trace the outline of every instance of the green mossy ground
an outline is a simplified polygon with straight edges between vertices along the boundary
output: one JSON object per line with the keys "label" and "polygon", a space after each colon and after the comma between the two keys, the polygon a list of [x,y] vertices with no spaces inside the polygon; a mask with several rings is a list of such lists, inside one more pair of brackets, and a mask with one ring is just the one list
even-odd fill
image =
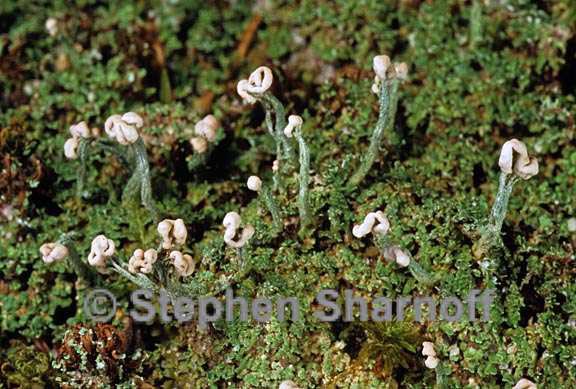
{"label": "green mossy ground", "polygon": [[[430,294],[465,298],[471,288],[487,287],[479,262],[472,254],[476,230],[485,223],[498,186],[498,155],[501,145],[510,138],[522,139],[540,162],[540,175],[515,186],[503,230],[504,249],[499,252],[499,295],[489,323],[398,323],[378,328],[342,323],[319,323],[306,313],[300,322],[265,324],[219,322],[203,333],[194,324],[135,326],[141,352],[130,354],[141,363],[136,370],[118,364],[117,383],[158,387],[274,387],[287,378],[306,388],[336,385],[343,387],[510,387],[525,376],[545,388],[576,387],[576,233],[568,231],[568,219],[576,216],[576,57],[576,8],[571,1],[533,2],[523,0],[482,2],[477,13],[469,1],[304,1],[296,4],[260,1],[258,8],[246,2],[171,1],[165,2],[130,1],[111,4],[87,0],[70,5],[63,2],[1,1],[0,10],[0,290],[0,387],[58,385],[56,379],[70,377],[54,358],[66,330],[84,321],[82,309],[84,286],[65,262],[48,267],[39,257],[38,246],[72,230],[78,232],[80,253],[87,255],[92,237],[102,233],[115,241],[126,258],[137,247],[153,247],[158,242],[154,223],[144,208],[121,206],[121,189],[129,177],[117,158],[105,153],[91,153],[87,179],[88,199],[75,198],[78,161],[67,161],[62,153],[70,124],[83,120],[101,129],[107,116],[132,110],[145,118],[143,133],[150,159],[155,198],[163,215],[183,218],[189,227],[188,248],[199,261],[195,274],[185,282],[191,292],[218,295],[230,281],[243,296],[297,296],[304,306],[321,288],[353,288],[358,295]],[[311,148],[313,231],[302,240],[297,233],[296,176],[288,178],[290,192],[277,196],[289,225],[281,236],[272,236],[270,217],[255,195],[244,187],[247,177],[256,173],[269,183],[275,148],[266,130],[262,107],[242,105],[235,91],[236,82],[262,64],[275,71],[274,91],[292,112],[304,116],[304,134]],[[376,98],[370,93],[372,56],[383,53],[409,64],[409,80],[403,84],[394,133],[388,134],[380,157],[366,181],[352,191],[345,191],[345,179],[366,149],[377,114]],[[376,208],[384,211],[391,221],[393,238],[439,281],[433,286],[418,283],[407,270],[383,261],[369,239],[353,239],[350,228]],[[223,137],[205,163],[195,167],[189,141],[195,121],[212,112],[222,121]],[[258,231],[242,262],[222,242],[221,218],[234,209]],[[425,368],[419,350],[421,340],[433,340],[442,363],[436,371]],[[107,287],[126,300],[134,285],[114,274],[105,277]],[[58,33],[51,37],[43,27],[50,16],[57,19]],[[95,373],[79,366],[79,380]],[[123,329],[121,314],[112,324]]]}

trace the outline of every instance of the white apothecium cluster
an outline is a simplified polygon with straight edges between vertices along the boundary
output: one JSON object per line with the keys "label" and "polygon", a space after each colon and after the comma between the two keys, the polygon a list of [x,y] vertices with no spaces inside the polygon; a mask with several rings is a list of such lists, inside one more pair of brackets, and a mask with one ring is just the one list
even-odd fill
{"label": "white apothecium cluster", "polygon": [[187,237],[187,230],[185,225],[182,219],[177,219],[173,220],[169,219],[165,219],[158,224],[157,230],[163,240],[162,247],[167,250],[171,249],[175,245],[184,245]]}
{"label": "white apothecium cluster", "polygon": [[286,137],[291,138],[293,135],[293,131],[301,127],[303,123],[303,119],[298,115],[290,115],[288,118],[288,123],[284,129],[283,132],[284,133]]}
{"label": "white apothecium cluster", "polygon": [[104,273],[107,263],[108,259],[112,257],[115,253],[115,246],[114,242],[103,235],[98,235],[92,242],[91,247],[91,251],[88,257],[88,263],[99,271]]}
{"label": "white apothecium cluster", "polygon": [[64,145],[64,153],[67,159],[76,159],[78,156],[78,148],[80,144],[81,139],[84,138],[86,139],[90,137],[90,131],[86,123],[83,121],[73,125],[68,129],[72,137],[67,140]]}
{"label": "white apothecium cluster", "polygon": [[145,251],[141,249],[136,249],[133,254],[131,258],[129,259],[128,268],[131,273],[140,273],[147,274],[151,273],[154,265],[158,258],[158,252],[154,249],[149,249]]}
{"label": "white apothecium cluster", "polygon": [[258,192],[261,190],[262,186],[262,180],[257,176],[250,176],[247,181],[247,186],[249,190],[253,191]]}
{"label": "white apothecium cluster", "polygon": [[192,256],[188,254],[183,254],[182,252],[174,250],[170,253],[169,257],[175,269],[179,275],[185,277],[190,275],[194,272],[195,268],[195,262]]}
{"label": "white apothecium cluster", "polygon": [[[389,233],[390,227],[390,223],[385,214],[381,211],[375,211],[367,214],[362,223],[358,225],[354,225],[352,231],[353,235],[357,238],[361,238],[371,233],[376,235],[376,237],[382,237]],[[410,255],[397,246],[388,246],[383,248],[382,255],[383,253],[384,258],[390,261],[396,262],[399,266],[406,267],[411,263]]]}
{"label": "white apothecium cluster", "polygon": [[203,119],[196,123],[195,128],[195,132],[196,136],[190,139],[190,143],[196,153],[202,154],[206,152],[210,143],[212,143],[215,141],[219,124],[218,120],[212,115],[206,115]]}
{"label": "white apothecium cluster", "polygon": [[352,234],[357,238],[361,238],[371,233],[384,235],[387,234],[390,228],[390,224],[388,219],[382,211],[368,213],[361,224],[353,226]]}
{"label": "white apothecium cluster", "polygon": [[[158,224],[157,230],[162,239],[162,250],[170,250],[175,246],[181,246],[185,244],[187,236],[187,229],[182,219],[165,219]],[[128,268],[130,272],[135,273],[150,274],[153,269],[153,265],[158,261],[159,253],[154,249],[149,249],[145,251],[141,249],[136,249],[129,262]],[[195,268],[195,263],[191,255],[183,253],[177,250],[172,250],[169,254],[164,252],[164,257],[173,265],[174,269],[179,276],[188,276],[192,274]]]}
{"label": "white apothecium cluster", "polygon": [[387,55],[379,55],[374,57],[373,62],[373,70],[375,74],[374,82],[371,89],[373,93],[378,94],[380,93],[380,88],[382,83],[388,80],[397,79],[402,81],[406,79],[408,74],[408,68],[407,64],[403,62],[399,63],[392,63],[390,59]]}
{"label": "white apothecium cluster", "polygon": [[436,353],[434,349],[434,344],[431,342],[426,341],[422,343],[423,348],[422,353],[422,355],[427,357],[425,361],[425,364],[427,368],[431,369],[435,369],[439,363],[439,359],[437,358]]}
{"label": "white apothecium cluster", "polygon": [[516,139],[512,139],[504,143],[499,158],[499,165],[502,172],[506,174],[513,174],[525,180],[530,178],[538,173],[539,169],[538,161],[533,157],[529,157],[526,145],[522,142]]}
{"label": "white apothecium cluster", "polygon": [[122,145],[127,145],[135,143],[139,137],[138,129],[142,128],[143,124],[143,119],[137,114],[133,112],[128,112],[122,115],[111,115],[106,121],[104,127],[105,131],[109,137],[115,140]]}
{"label": "white apothecium cluster", "polygon": [[261,66],[251,73],[248,79],[240,80],[237,85],[237,92],[243,99],[246,103],[253,104],[257,101],[255,95],[260,95],[266,92],[271,86],[273,82],[273,75],[271,69],[265,66]]}
{"label": "white apothecium cluster", "polygon": [[[235,212],[230,212],[225,215],[222,225],[225,227],[224,240],[227,245],[234,248],[241,248],[248,242],[255,232],[254,228],[250,225],[246,225],[241,233],[239,235],[238,231],[242,222],[239,214]],[[235,238],[239,238],[236,241]]]}
{"label": "white apothecium cluster", "polygon": [[44,243],[40,248],[40,252],[42,256],[43,261],[48,264],[65,259],[68,255],[68,249],[63,245],[59,243]]}

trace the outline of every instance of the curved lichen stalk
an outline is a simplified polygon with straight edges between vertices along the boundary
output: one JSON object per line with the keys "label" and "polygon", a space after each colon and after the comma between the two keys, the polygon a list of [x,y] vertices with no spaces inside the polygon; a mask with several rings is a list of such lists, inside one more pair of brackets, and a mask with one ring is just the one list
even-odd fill
{"label": "curved lichen stalk", "polygon": [[297,115],[290,115],[288,118],[288,122],[282,133],[288,138],[292,138],[295,135],[297,139],[299,147],[299,165],[300,169],[298,178],[299,182],[298,206],[300,219],[300,233],[303,234],[310,223],[309,198],[309,183],[310,179],[309,175],[310,163],[310,155],[308,146],[303,136],[302,131],[303,119]]}
{"label": "curved lichen stalk", "polygon": [[137,176],[140,183],[140,194],[141,202],[152,215],[156,223],[159,219],[159,216],[154,204],[152,191],[150,170],[145,146],[141,136],[132,146],[135,154],[135,168],[133,176]]}
{"label": "curved lichen stalk", "polygon": [[[538,162],[535,158],[528,155],[526,145],[515,138],[504,143],[500,154],[499,165],[501,170],[499,181],[498,191],[490,214],[488,223],[480,229],[480,238],[475,244],[473,248],[473,254],[478,259],[482,258],[493,249],[501,245],[501,233],[502,227],[506,214],[510,197],[515,184],[521,180],[519,179],[527,180],[538,174],[539,169]],[[482,267],[490,273],[496,268],[497,264],[495,258],[487,258]]]}
{"label": "curved lichen stalk", "polygon": [[414,260],[409,252],[401,248],[393,242],[389,235],[390,227],[390,222],[383,211],[379,211],[367,213],[362,223],[354,225],[352,229],[352,233],[356,238],[360,239],[367,235],[372,234],[373,242],[375,246],[379,250],[381,254],[387,261],[394,262],[401,267],[407,267],[418,282],[424,285],[430,285],[435,282],[434,278],[417,262]]}
{"label": "curved lichen stalk", "polygon": [[387,129],[393,126],[397,107],[398,97],[398,90],[399,82],[396,78],[392,80],[381,82],[379,96],[379,117],[371,137],[370,144],[367,152],[364,154],[359,168],[349,180],[350,186],[357,186],[364,178],[370,170],[379,153],[380,148],[385,133]]}
{"label": "curved lichen stalk", "polygon": [[105,123],[104,128],[108,136],[124,147],[128,147],[132,153],[133,173],[125,188],[123,195],[123,199],[135,198],[137,194],[141,202],[152,215],[155,222],[159,222],[159,216],[154,205],[152,194],[150,171],[146,149],[143,140],[138,131],[143,125],[143,119],[137,114],[133,112],[128,112],[122,115],[113,115],[108,118]]}
{"label": "curved lichen stalk", "polygon": [[[503,172],[499,176],[499,186],[495,201],[490,214],[488,223],[480,231],[480,238],[473,249],[475,258],[482,258],[493,249],[502,245],[501,232],[503,224],[507,211],[509,201],[514,185],[519,179],[515,176],[511,176]],[[496,264],[493,258],[485,262],[484,266],[488,272],[495,270]]]}
{"label": "curved lichen stalk", "polygon": [[383,256],[388,260],[397,262],[399,264],[401,263],[396,256],[399,252],[405,257],[404,259],[407,263],[403,263],[399,266],[407,267],[411,274],[420,284],[427,286],[435,283],[434,277],[427,271],[424,268],[421,264],[416,261],[408,251],[399,249],[391,240],[387,234],[375,234],[373,241],[375,245]]}
{"label": "curved lichen stalk", "polygon": [[310,154],[309,149],[302,135],[301,126],[297,126],[295,133],[299,146],[299,162],[300,166],[298,179],[299,181],[299,187],[298,204],[301,226],[301,231],[305,231],[306,227],[310,225],[309,198],[309,184],[310,178],[309,174],[310,164]]}
{"label": "curved lichen stalk", "polygon": [[438,388],[443,388],[448,387],[448,378],[452,372],[452,371],[447,363],[444,363],[440,361],[436,368],[434,369],[436,374],[436,384]]}
{"label": "curved lichen stalk", "polygon": [[410,272],[419,283],[423,285],[431,285],[435,283],[435,279],[412,257],[409,264],[408,268]]}
{"label": "curved lichen stalk", "polygon": [[125,165],[132,164],[132,175],[126,184],[123,194],[123,200],[139,197],[141,202],[152,215],[156,222],[160,218],[155,207],[152,193],[150,169],[145,146],[143,141],[137,130],[143,126],[143,119],[134,112],[129,112],[122,115],[113,115],[106,120],[104,128],[109,137],[122,147],[128,147],[132,154],[129,162],[124,149],[119,151],[116,144],[110,146],[104,140],[92,140],[88,126],[84,121],[69,127],[72,138],[68,139],[64,145],[65,156],[69,159],[80,158],[80,167],[78,171],[77,195],[80,199],[86,195],[84,188],[86,179],[86,170],[89,146],[94,145],[106,151],[110,151],[117,156]]}
{"label": "curved lichen stalk", "polygon": [[275,228],[279,231],[282,231],[283,225],[282,218],[277,204],[270,190],[267,186],[262,186],[262,195],[264,199],[266,205],[270,212],[272,216]]}
{"label": "curved lichen stalk", "polygon": [[268,92],[265,92],[261,97],[268,115],[267,125],[270,132],[270,127],[271,119],[268,113],[270,111],[270,107],[274,112],[275,120],[275,124],[273,128],[273,134],[277,143],[278,160],[282,162],[286,160],[289,164],[282,163],[281,166],[286,166],[295,162],[295,156],[294,151],[288,139],[284,134],[283,131],[287,123],[286,118],[286,111],[283,105],[275,96]]}
{"label": "curved lichen stalk", "polygon": [[283,224],[279,208],[268,186],[263,183],[261,179],[257,176],[251,176],[248,178],[247,185],[248,189],[259,193],[265,204],[272,216],[275,228],[278,232],[282,230]]}
{"label": "curved lichen stalk", "polygon": [[111,262],[113,268],[116,272],[132,282],[137,285],[141,288],[151,290],[155,292],[159,291],[159,287],[151,280],[146,275],[139,273],[135,275],[131,273],[127,270],[121,265],[114,260],[109,261]]}
{"label": "curved lichen stalk", "polygon": [[113,154],[120,162],[125,168],[129,169],[131,168],[131,164],[129,156],[125,155],[126,153],[120,148],[123,147],[113,143],[109,140],[102,139],[98,139],[93,141],[93,145],[99,148],[103,151]]}
{"label": "curved lichen stalk", "polygon": [[514,176],[510,176],[501,172],[499,180],[499,186],[497,196],[491,212],[489,222],[488,224],[491,231],[499,236],[506,214],[509,201],[514,185],[518,181],[518,177]]}
{"label": "curved lichen stalk", "polygon": [[73,238],[74,234],[73,233],[69,234],[64,234],[57,242],[65,246],[68,250],[68,259],[70,264],[78,276],[86,281],[90,284],[93,283],[95,274],[94,270],[86,263],[81,259],[75,246],[75,242]]}
{"label": "curved lichen stalk", "polygon": [[110,143],[106,140],[102,139],[94,139],[81,139],[78,150],[78,156],[80,161],[80,165],[77,176],[77,195],[79,199],[87,197],[89,193],[86,189],[86,175],[88,164],[88,159],[90,148],[96,147],[103,151],[114,155],[126,169],[131,169],[131,163],[125,154],[119,149],[117,145]]}
{"label": "curved lichen stalk", "polygon": [[80,166],[78,170],[77,181],[77,198],[84,198],[84,190],[86,179],[86,174],[88,154],[88,148],[90,143],[90,139],[81,139],[79,145],[78,154],[80,162]]}
{"label": "curved lichen stalk", "polygon": [[391,63],[390,58],[385,55],[379,55],[373,58],[373,69],[376,75],[374,83],[371,90],[379,96],[379,116],[376,125],[372,134],[368,151],[362,156],[360,165],[357,171],[353,174],[348,183],[351,188],[358,185],[363,180],[370,170],[378,155],[385,133],[388,132],[389,140],[391,144],[398,144],[397,136],[393,132],[398,100],[398,90],[400,82],[407,78],[408,71],[408,67],[406,63]]}
{"label": "curved lichen stalk", "polygon": [[[283,132],[287,122],[286,115],[286,111],[283,105],[270,91],[273,81],[273,75],[271,70],[265,66],[261,66],[251,73],[248,79],[240,80],[237,85],[237,91],[244,101],[250,104],[255,104],[258,100],[262,103],[266,112],[265,122],[269,132],[273,137],[276,143],[276,147],[277,159],[280,163],[281,168],[283,172],[287,171],[291,166],[295,166],[296,162],[293,148]],[[273,114],[275,120],[271,119]]]}
{"label": "curved lichen stalk", "polygon": [[475,49],[482,40],[482,17],[483,19],[482,11],[482,7],[481,0],[472,0],[472,6],[470,10],[470,20],[469,24],[470,32],[470,48]]}

